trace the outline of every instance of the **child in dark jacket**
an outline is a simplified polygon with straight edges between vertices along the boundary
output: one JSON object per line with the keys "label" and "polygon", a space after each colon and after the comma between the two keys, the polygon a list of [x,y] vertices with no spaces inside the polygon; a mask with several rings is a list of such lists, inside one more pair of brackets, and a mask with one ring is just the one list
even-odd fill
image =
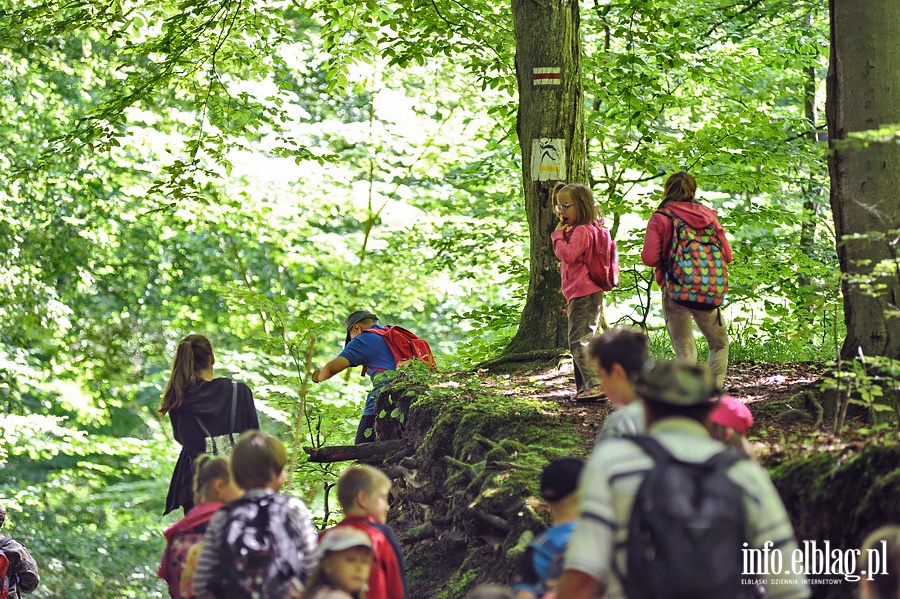
{"label": "child in dark jacket", "polygon": [[175,441],[182,446],[171,480],[164,515],[181,507],[186,515],[193,506],[193,462],[201,453],[228,454],[239,433],[260,427],[251,389],[243,383],[214,375],[215,358],[210,340],[203,335],[192,334],[179,341],[170,377],[164,392],[159,412],[162,416],[169,415]]}
{"label": "child in dark jacket", "polygon": [[[23,544],[8,536],[3,536],[0,540],[0,552],[9,560],[9,566],[7,571],[8,583],[8,597],[12,599],[18,599],[21,593],[32,593],[37,587],[40,581],[37,563]],[[7,516],[7,509],[0,504],[0,528],[2,528]]]}

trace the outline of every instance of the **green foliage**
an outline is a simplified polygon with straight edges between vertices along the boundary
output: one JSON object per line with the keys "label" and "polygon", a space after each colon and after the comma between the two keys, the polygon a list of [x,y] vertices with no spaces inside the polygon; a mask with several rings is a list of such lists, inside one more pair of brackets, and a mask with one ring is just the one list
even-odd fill
{"label": "green foliage", "polygon": [[891,291],[900,281],[900,255],[897,250],[900,245],[900,228],[883,231],[871,231],[861,234],[844,235],[840,240],[841,245],[856,242],[874,245],[885,249],[886,257],[878,262],[867,260],[856,261],[852,266],[853,271],[845,274],[844,278],[848,284],[856,286],[866,295],[880,300],[884,310],[885,318],[900,318],[900,309]]}
{"label": "green foliage", "polygon": [[857,359],[849,361],[839,361],[833,364],[828,374],[821,378],[819,387],[824,391],[833,391],[838,399],[833,431],[839,431],[843,428],[848,404],[856,404],[875,414],[879,420],[879,412],[890,421],[900,420],[900,386],[897,382],[900,375],[900,361],[886,356],[864,356],[861,352]]}
{"label": "green foliage", "polygon": [[[430,340],[442,367],[473,365],[497,355],[518,326],[528,280],[528,244],[515,125],[515,44],[510,10],[504,3],[404,0],[398,3],[315,1],[291,5],[157,0],[45,2],[0,2],[0,60],[7,78],[0,84],[0,166],[9,176],[0,180],[0,393],[6,437],[0,445],[1,493],[11,509],[10,525],[46,565],[38,597],[162,597],[166,593],[153,575],[161,548],[162,502],[178,448],[155,412],[177,340],[192,331],[212,336],[219,369],[250,384],[266,428],[291,446],[292,492],[307,499],[321,525],[335,516],[326,499],[338,467],[305,463],[304,449],[351,441],[367,387],[354,374],[309,386],[309,370],[340,352],[344,315],[366,307]],[[630,0],[592,5],[582,14],[586,117],[594,191],[620,246],[624,285],[608,297],[611,320],[651,326],[654,356],[671,355],[650,273],[638,260],[644,224],[657,204],[663,173],[686,167],[697,173],[703,201],[717,208],[735,249],[728,314],[734,360],[822,360],[842,336],[836,258],[825,193],[824,145],[810,140],[823,123],[804,113],[804,86],[822,87],[828,34],[823,7],[809,1],[748,4]],[[463,446],[480,427],[512,426],[489,417],[479,379],[471,377],[427,396],[458,421]],[[541,406],[492,398],[516,420],[527,443],[539,438],[530,418]],[[530,460],[578,448],[562,434],[556,446],[525,447]],[[874,389],[869,369],[852,384]],[[888,277],[897,263],[884,262],[874,272]],[[385,416],[403,415],[396,405]]]}
{"label": "green foliage", "polygon": [[[161,435],[159,427],[147,438],[103,435],[96,426],[84,425],[74,426],[70,420],[83,420],[85,405],[67,416],[2,416],[0,422],[5,432],[0,443],[2,482],[0,486],[0,499],[10,512],[4,532],[14,536],[26,545],[39,562],[42,582],[35,597],[167,597],[164,587],[155,575],[163,542],[159,522],[173,459],[170,442]],[[32,388],[29,392],[49,404],[62,398]]]}

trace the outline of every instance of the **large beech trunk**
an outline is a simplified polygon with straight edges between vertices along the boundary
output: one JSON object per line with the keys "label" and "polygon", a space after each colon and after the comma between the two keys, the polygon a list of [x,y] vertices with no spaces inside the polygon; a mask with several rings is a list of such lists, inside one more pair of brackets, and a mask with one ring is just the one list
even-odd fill
{"label": "large beech trunk", "polygon": [[[846,277],[843,282],[844,312],[847,334],[842,350],[844,358],[853,358],[861,348],[864,354],[900,358],[900,317],[889,315],[900,307],[900,277],[898,273],[897,246],[890,245],[900,227],[900,144],[895,140],[876,142],[863,147],[859,144],[847,145],[848,134],[900,124],[900,4],[894,0],[830,0],[831,30],[831,52],[827,86],[827,113],[829,140],[833,152],[829,160],[832,205],[841,271]],[[888,238],[850,239],[848,235],[892,231]],[[872,271],[878,263],[888,267],[880,275]]]}
{"label": "large beech trunk", "polygon": [[558,181],[589,184],[585,139],[579,6],[577,0],[512,0],[516,43],[516,67],[519,96],[517,130],[521,151],[525,207],[530,233],[530,277],[526,303],[517,334],[506,349],[507,354],[567,347],[567,326],[564,312],[565,302],[560,289],[559,263],[552,250],[550,236],[558,221],[553,209],[550,191]]}

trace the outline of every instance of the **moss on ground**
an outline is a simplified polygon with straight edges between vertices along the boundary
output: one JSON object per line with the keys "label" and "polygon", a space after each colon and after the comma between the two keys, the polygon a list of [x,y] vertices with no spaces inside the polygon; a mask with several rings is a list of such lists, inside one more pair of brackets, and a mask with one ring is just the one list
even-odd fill
{"label": "moss on ground", "polygon": [[[552,458],[568,455],[586,456],[592,445],[578,433],[583,423],[553,401],[529,398],[526,390],[509,390],[495,375],[413,372],[396,380],[389,395],[379,398],[379,409],[399,407],[405,418],[381,418],[375,428],[380,439],[407,438],[415,453],[386,468],[395,467],[392,518],[409,564],[410,596],[419,599],[463,599],[468,591],[483,582],[511,583],[524,545],[550,522],[539,498],[538,480],[541,469]],[[831,545],[855,549],[870,530],[888,521],[900,521],[900,445],[896,440],[851,450],[824,451],[815,445],[768,457],[768,465],[801,540],[831,541]],[[812,587],[815,599],[843,598],[852,585]],[[784,403],[768,409],[784,410]]]}

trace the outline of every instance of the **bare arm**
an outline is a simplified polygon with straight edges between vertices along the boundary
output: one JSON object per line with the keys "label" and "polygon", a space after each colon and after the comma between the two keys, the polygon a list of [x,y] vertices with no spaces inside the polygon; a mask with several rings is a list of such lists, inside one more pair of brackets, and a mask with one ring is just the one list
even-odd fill
{"label": "bare arm", "polygon": [[312,374],[312,381],[318,383],[328,379],[351,366],[350,361],[341,356],[338,356],[319,369],[316,369]]}
{"label": "bare arm", "polygon": [[586,573],[575,570],[567,569],[563,573],[556,590],[557,597],[564,599],[597,599],[605,596],[606,589],[604,585]]}

